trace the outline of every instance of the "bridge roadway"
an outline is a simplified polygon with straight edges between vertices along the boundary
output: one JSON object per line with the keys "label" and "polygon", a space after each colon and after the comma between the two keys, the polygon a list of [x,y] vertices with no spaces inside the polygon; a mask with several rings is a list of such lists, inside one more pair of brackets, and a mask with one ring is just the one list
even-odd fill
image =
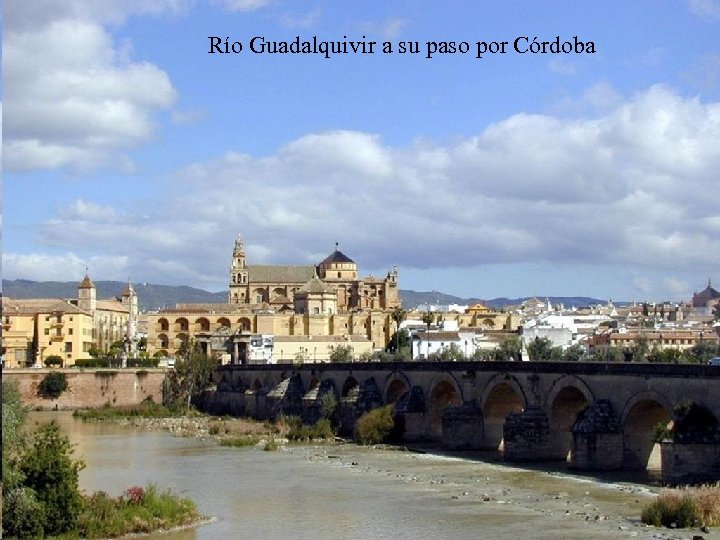
{"label": "bridge roadway", "polygon": [[717,421],[720,416],[720,366],[677,364],[530,362],[412,362],[390,363],[372,362],[292,365],[230,365],[219,367],[214,374],[217,389],[212,406],[221,411],[266,418],[284,414],[299,414],[308,419],[317,416],[323,395],[331,392],[338,401],[341,426],[347,433],[363,411],[393,402],[405,425],[404,440],[436,440],[448,448],[500,449],[509,460],[540,459],[567,459],[572,466],[583,469],[599,469],[661,467],[660,446],[655,443],[657,425],[672,426],[673,414],[677,407],[691,402],[703,406],[705,413],[700,432],[694,434],[693,443],[704,443],[683,458],[664,450],[662,469],[671,468],[664,460],[683,461],[689,468],[705,469],[704,476],[720,479],[720,456],[720,439]]}

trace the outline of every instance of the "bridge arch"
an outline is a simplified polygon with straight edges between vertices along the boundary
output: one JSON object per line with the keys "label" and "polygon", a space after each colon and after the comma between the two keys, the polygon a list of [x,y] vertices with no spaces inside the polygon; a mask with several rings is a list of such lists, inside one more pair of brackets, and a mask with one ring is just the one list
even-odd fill
{"label": "bridge arch", "polygon": [[343,384],[342,389],[341,397],[344,398],[348,397],[348,396],[352,390],[359,387],[359,382],[350,374],[345,380]]}
{"label": "bridge arch", "polygon": [[514,376],[507,374],[497,374],[488,381],[482,393],[481,404],[483,416],[484,448],[496,450],[501,449],[503,441],[503,426],[508,415],[512,412],[521,412],[528,406],[527,398],[521,384]]}
{"label": "bridge arch", "polygon": [[625,405],[621,418],[621,424],[623,432],[623,462],[626,469],[660,471],[661,467],[660,450],[659,445],[654,440],[656,427],[659,423],[668,426],[672,423],[672,402],[664,395],[656,391],[642,391],[632,396]]}
{"label": "bridge arch", "polygon": [[384,386],[383,397],[386,404],[396,403],[404,393],[410,390],[411,384],[409,379],[406,374],[400,371],[392,371],[386,378]]}
{"label": "bridge arch", "polygon": [[548,415],[550,432],[551,450],[551,458],[569,460],[572,447],[572,429],[578,417],[594,400],[593,392],[584,381],[575,375],[564,375],[554,381],[545,403],[545,409]]}
{"label": "bridge arch", "polygon": [[440,440],[442,437],[442,418],[446,409],[450,407],[462,404],[463,400],[462,392],[460,386],[451,373],[442,373],[431,380],[428,403],[427,430],[428,435],[431,439]]}

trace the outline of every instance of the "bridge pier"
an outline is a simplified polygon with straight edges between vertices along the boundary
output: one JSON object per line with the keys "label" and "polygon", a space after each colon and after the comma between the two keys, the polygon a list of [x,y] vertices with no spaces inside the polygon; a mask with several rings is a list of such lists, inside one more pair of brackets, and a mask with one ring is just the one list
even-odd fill
{"label": "bridge pier", "polygon": [[518,462],[527,461],[544,461],[550,459],[552,455],[551,448],[549,421],[547,416],[540,406],[532,405],[527,407],[525,411],[510,413],[507,418],[503,427],[503,458],[508,461]]}
{"label": "bridge pier", "polygon": [[448,408],[443,416],[443,431],[442,442],[443,448],[454,450],[476,450],[482,448],[484,435],[483,420],[482,410],[478,408],[474,400],[455,407]]}
{"label": "bridge pier", "polygon": [[573,442],[569,465],[571,469],[582,470],[615,470],[623,467],[623,435],[619,426],[619,421],[609,400],[605,399],[598,399],[580,415],[572,430]]}

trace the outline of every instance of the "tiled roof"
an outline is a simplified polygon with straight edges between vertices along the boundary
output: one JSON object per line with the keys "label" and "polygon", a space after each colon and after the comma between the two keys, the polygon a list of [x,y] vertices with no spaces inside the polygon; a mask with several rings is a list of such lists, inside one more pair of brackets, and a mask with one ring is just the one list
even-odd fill
{"label": "tiled roof", "polygon": [[355,264],[355,262],[337,249],[325,259],[321,263],[321,265],[337,263],[348,263]]}
{"label": "tiled roof", "polygon": [[94,288],[95,286],[87,274],[86,274],[84,278],[81,282],[79,286],[79,288]]}
{"label": "tiled roof", "polygon": [[444,331],[439,332],[420,332],[415,335],[421,341],[457,341],[460,339],[457,331]]}
{"label": "tiled roof", "polygon": [[315,274],[315,266],[286,265],[250,265],[248,268],[249,281],[251,285],[266,283],[305,283],[311,279]]}
{"label": "tiled roof", "polygon": [[119,312],[128,313],[128,308],[120,302],[115,300],[96,300],[96,309],[104,311],[114,311]]}
{"label": "tiled roof", "polygon": [[87,312],[61,299],[11,299],[7,297],[3,299],[3,314],[9,316],[16,314],[29,314],[58,312],[69,313],[77,313],[88,314]]}
{"label": "tiled roof", "polygon": [[326,293],[335,294],[335,292],[332,288],[327,285],[316,276],[315,276],[305,284],[298,292],[303,293],[317,294]]}

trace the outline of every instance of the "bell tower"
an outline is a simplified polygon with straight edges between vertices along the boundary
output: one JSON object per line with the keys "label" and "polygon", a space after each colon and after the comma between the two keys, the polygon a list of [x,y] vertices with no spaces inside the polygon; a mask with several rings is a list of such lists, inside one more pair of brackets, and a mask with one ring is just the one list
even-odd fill
{"label": "bell tower", "polygon": [[232,261],[230,268],[229,299],[228,303],[247,303],[248,299],[248,288],[249,282],[245,254],[244,242],[240,234],[238,234],[234,245]]}

